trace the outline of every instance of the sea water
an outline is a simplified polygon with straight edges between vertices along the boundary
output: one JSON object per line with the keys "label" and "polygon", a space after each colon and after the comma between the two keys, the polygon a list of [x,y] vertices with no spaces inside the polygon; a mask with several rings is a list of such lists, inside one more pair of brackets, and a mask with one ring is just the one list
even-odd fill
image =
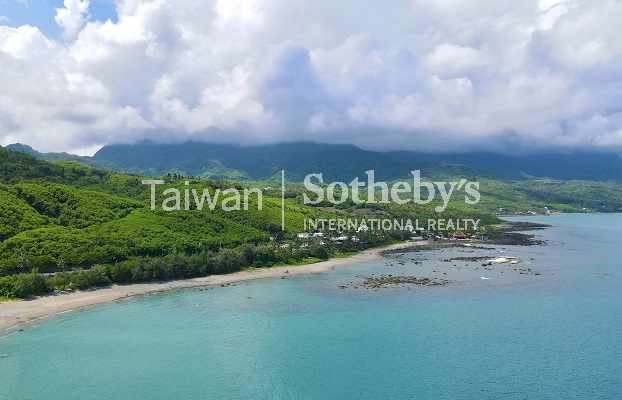
{"label": "sea water", "polygon": [[[555,225],[534,233],[549,243],[544,246],[482,246],[396,254],[382,260],[339,267],[330,273],[262,280],[208,289],[190,289],[144,296],[63,314],[0,337],[0,370],[0,399],[535,399],[622,399],[622,215],[564,215],[530,219]],[[364,288],[362,277],[377,277],[381,274],[443,278],[452,282],[443,286],[391,285],[379,288]],[[501,257],[518,257],[521,263],[483,266],[481,261],[462,261],[455,257]]]}

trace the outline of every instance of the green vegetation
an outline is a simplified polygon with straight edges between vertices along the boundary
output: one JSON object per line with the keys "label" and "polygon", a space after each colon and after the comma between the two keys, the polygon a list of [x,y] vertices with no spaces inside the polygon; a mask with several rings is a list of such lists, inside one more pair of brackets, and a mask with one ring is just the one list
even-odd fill
{"label": "green vegetation", "polygon": [[391,231],[383,239],[371,235],[367,237],[370,241],[364,243],[348,240],[338,250],[331,244],[325,246],[317,243],[302,247],[295,246],[282,247],[275,251],[274,246],[245,244],[235,248],[224,248],[216,252],[206,250],[192,254],[181,253],[176,251],[160,257],[137,257],[111,264],[95,265],[88,269],[78,268],[70,273],[63,268],[58,272],[46,275],[36,272],[18,273],[0,278],[0,296],[8,298],[25,298],[43,294],[56,290],[85,289],[107,286],[113,283],[120,284],[179,279],[230,273],[252,267],[258,268],[282,265],[300,265],[327,259],[332,255],[351,254],[374,244],[407,239],[409,235],[404,232]]}
{"label": "green vegetation", "polygon": [[[356,204],[350,200],[336,206],[326,201],[313,207],[303,203],[304,187],[299,183],[289,183],[285,195],[285,231],[281,231],[281,192],[265,182],[236,183],[198,178],[184,178],[181,173],[168,173],[160,178],[166,183],[156,186],[156,210],[151,209],[151,187],[142,183],[146,176],[91,167],[64,160],[53,163],[36,159],[23,152],[10,151],[0,147],[0,298],[29,297],[52,291],[83,289],[114,284],[176,279],[227,273],[244,269],[308,263],[402,240],[414,235],[409,231],[357,231],[336,232],[326,228],[319,237],[299,238],[297,234],[304,230],[304,221],[311,219],[388,219],[425,221],[429,219],[479,219],[482,227],[498,223],[495,213],[523,213],[533,210],[542,212],[545,206],[555,211],[621,211],[622,185],[613,182],[563,181],[550,179],[503,181],[477,175],[456,165],[444,164],[441,169],[432,169],[432,178],[454,181],[464,178],[480,181],[481,202],[471,206],[455,198],[441,215],[433,211],[438,204]],[[222,208],[236,198],[235,193],[222,192],[235,189],[241,193],[250,186],[261,189],[262,210],[258,209],[259,195],[250,192],[246,209],[226,211]],[[186,210],[185,190],[201,193],[206,189],[213,200],[219,191],[222,195],[209,206],[197,210],[196,202],[190,201]],[[169,189],[180,190],[180,209],[170,213],[163,210],[162,202],[171,195]],[[338,156],[320,158],[327,166],[337,178]],[[209,165],[234,173],[226,164],[218,162]],[[266,163],[265,176],[269,176],[278,166]],[[310,156],[317,157],[318,147],[311,146]],[[306,154],[301,164],[308,166],[311,159]],[[358,153],[354,152],[350,160],[354,164]],[[247,160],[249,169],[257,159]],[[365,177],[364,172],[349,177]],[[385,168],[385,175],[396,172]],[[393,182],[401,180],[393,175]]]}
{"label": "green vegetation", "polygon": [[611,182],[586,181],[576,180],[566,181],[547,179],[508,182],[489,179],[480,179],[481,200],[476,208],[504,214],[527,214],[530,210],[539,213],[543,213],[546,206],[554,212],[622,212],[622,184]]}
{"label": "green vegetation", "polygon": [[[223,190],[234,189],[244,193],[245,186],[226,182],[182,177],[178,174],[169,174],[161,178],[166,182],[156,188],[156,210],[151,210],[150,186],[141,183],[147,177],[89,167],[67,161],[52,163],[35,159],[25,153],[0,149],[0,297],[29,297],[55,290],[84,289],[118,283],[129,283],[221,274],[252,267],[258,268],[279,265],[308,263],[377,245],[405,239],[413,234],[409,231],[373,232],[343,232],[345,239],[335,242],[331,237],[339,234],[326,229],[324,236],[311,239],[299,239],[297,234],[303,231],[304,219],[325,218],[375,218],[422,219],[434,217],[433,205],[420,206],[368,205],[343,204],[338,207],[313,207],[303,204],[303,191],[299,186],[288,189],[285,196],[285,231],[281,231],[281,194],[279,190],[262,189],[262,207],[259,211],[259,195],[251,191],[240,210],[226,211],[222,208],[236,198],[234,193],[222,194]],[[191,200],[185,208],[184,190],[200,193],[206,190],[212,198],[220,191],[221,196],[209,207],[199,210]],[[449,208],[444,218],[480,218],[487,223],[497,221],[489,212]],[[164,211],[162,205],[169,189],[181,190],[181,209],[173,212]]]}
{"label": "green vegetation", "polygon": [[[287,143],[259,146],[241,146],[225,144],[195,143],[163,144],[144,142],[132,145],[113,144],[104,147],[92,157],[83,157],[62,153],[39,153],[28,146],[17,144],[8,147],[49,161],[68,160],[77,161],[85,165],[152,176],[174,174],[212,179],[224,179],[260,187],[279,186],[280,171],[285,169],[289,187],[300,187],[305,176],[310,173],[322,173],[326,182],[340,181],[349,183],[355,176],[365,180],[365,171],[374,169],[377,181],[411,180],[410,171],[420,170],[427,179],[434,181],[454,181],[460,178],[481,182],[482,201],[477,209],[505,214],[526,213],[530,211],[542,213],[545,207],[562,212],[622,212],[622,159],[615,153],[540,154],[513,156],[489,153],[438,154],[397,151],[386,153],[363,150],[351,145],[338,145],[314,143]],[[462,204],[454,203],[458,209],[472,210]],[[124,187],[119,185],[110,185],[110,189]]]}

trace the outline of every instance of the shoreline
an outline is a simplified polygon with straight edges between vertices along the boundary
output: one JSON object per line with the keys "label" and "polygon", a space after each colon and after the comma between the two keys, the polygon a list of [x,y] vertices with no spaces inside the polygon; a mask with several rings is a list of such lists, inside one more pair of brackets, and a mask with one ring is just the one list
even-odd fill
{"label": "shoreline", "polygon": [[66,293],[55,293],[28,300],[11,300],[0,304],[0,336],[6,334],[23,325],[72,311],[137,296],[182,289],[216,286],[261,279],[329,272],[339,266],[361,262],[382,259],[382,252],[403,249],[424,244],[424,242],[407,241],[380,248],[369,249],[345,258],[335,258],[315,263],[296,266],[284,266],[268,268],[261,268],[237,272],[229,274],[163,282],[143,283],[124,285],[117,285],[91,290]]}

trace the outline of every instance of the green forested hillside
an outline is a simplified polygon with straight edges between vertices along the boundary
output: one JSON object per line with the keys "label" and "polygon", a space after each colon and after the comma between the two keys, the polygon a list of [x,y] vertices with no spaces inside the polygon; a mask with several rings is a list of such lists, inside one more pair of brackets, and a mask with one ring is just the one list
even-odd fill
{"label": "green forested hillside", "polygon": [[[65,162],[54,164],[36,160],[27,155],[0,148],[0,244],[0,263],[7,268],[15,267],[22,258],[30,259],[29,266],[46,267],[59,261],[72,265],[86,265],[119,261],[135,256],[153,256],[176,250],[183,252],[194,252],[202,248],[214,250],[223,244],[227,247],[269,241],[270,234],[280,222],[280,204],[276,198],[263,198],[263,211],[257,211],[256,200],[252,198],[247,211],[225,212],[218,207],[213,211],[181,210],[170,214],[161,210],[151,211],[149,187],[140,183],[144,177],[88,168],[77,164]],[[195,180],[190,187],[213,190],[231,186],[222,182],[201,181]],[[302,214],[288,212],[286,220],[291,226],[301,225]],[[179,187],[180,180],[170,178],[167,187]]]}
{"label": "green forested hillside", "polygon": [[[127,171],[152,176],[160,176],[168,173],[245,183],[262,187],[278,185],[281,170],[285,169],[288,186],[301,188],[305,175],[322,172],[325,182],[341,181],[349,182],[356,177],[366,180],[365,171],[373,169],[377,181],[403,181],[411,179],[410,171],[419,169],[424,177],[434,181],[453,181],[463,178],[481,182],[482,200],[477,209],[501,213],[544,212],[545,206],[554,211],[575,212],[622,212],[622,161],[618,155],[610,153],[543,154],[512,156],[488,153],[458,154],[433,154],[399,151],[384,153],[363,150],[351,145],[336,145],[312,143],[287,143],[259,146],[243,146],[201,143],[159,144],[144,142],[132,145],[107,145],[91,157],[72,156],[65,153],[39,153],[25,145],[10,145],[14,150],[26,152],[40,158],[51,160],[71,159],[93,166],[103,166],[119,171]],[[108,190],[117,190],[121,185],[110,184]],[[104,181],[117,176],[108,174]]]}
{"label": "green forested hillside", "polygon": [[[407,237],[413,234],[406,231],[357,233],[357,242],[349,238],[337,248],[329,238],[338,232],[326,232],[325,240],[299,241],[296,234],[304,230],[304,220],[311,218],[426,218],[435,216],[432,205],[342,205],[335,209],[324,204],[314,207],[302,204],[302,188],[289,188],[285,194],[285,231],[281,230],[281,191],[276,189],[262,189],[260,211],[257,192],[249,194],[247,208],[230,211],[223,208],[235,194],[220,195],[211,208],[197,209],[195,203],[174,211],[164,211],[162,204],[167,189],[179,189],[184,203],[184,190],[209,193],[212,198],[220,191],[228,189],[244,190],[243,185],[170,175],[160,178],[166,182],[156,188],[156,210],[151,209],[151,187],[142,183],[146,176],[114,172],[65,161],[54,163],[38,160],[23,152],[10,151],[0,147],[0,277],[0,297],[27,296],[54,290],[98,286],[116,282],[138,282],[148,280],[178,278],[235,271],[248,266],[266,266],[282,263],[294,263],[326,258],[338,252],[346,252]],[[498,221],[489,212],[450,206],[443,216],[447,218],[479,218],[485,224]],[[36,272],[55,273],[46,278]]]}
{"label": "green forested hillside", "polygon": [[[285,195],[285,231],[281,230],[281,191],[256,182],[236,183],[196,178],[185,178],[179,174],[168,174],[160,178],[166,182],[156,188],[156,210],[151,209],[151,187],[141,182],[149,176],[90,167],[70,161],[49,162],[36,159],[24,152],[10,151],[0,147],[0,278],[0,297],[27,296],[51,290],[91,287],[114,283],[177,278],[228,272],[251,266],[257,267],[317,260],[336,254],[409,237],[409,231],[351,232],[336,246],[329,238],[340,233],[326,230],[324,239],[298,240],[297,233],[304,231],[304,219],[329,218],[369,219],[374,218],[425,220],[429,218],[461,219],[468,218],[481,220],[481,226],[500,222],[493,213],[517,213],[550,208],[556,211],[621,211],[622,186],[614,182],[564,181],[549,179],[506,181],[483,177],[456,165],[447,164],[434,172],[437,179],[454,180],[464,177],[480,181],[481,202],[473,205],[465,204],[461,196],[454,197],[445,211],[438,213],[433,209],[441,203],[417,204],[355,204],[351,199],[337,206],[325,201],[314,207],[303,203],[304,189],[300,183],[289,182]],[[175,211],[164,211],[163,204],[168,189],[179,189],[181,204],[185,201],[184,191],[202,193],[204,189],[213,198],[220,190],[235,189],[243,193],[245,186],[260,187],[262,210],[258,209],[258,194],[249,195],[247,209],[226,211],[222,208],[235,194],[223,194],[209,207],[199,210],[194,203]],[[339,154],[316,156],[319,168],[333,163]],[[54,272],[53,276],[45,277],[36,272]],[[267,175],[277,166],[267,166]],[[354,176],[365,178],[364,172]],[[354,169],[340,172],[355,173]]]}

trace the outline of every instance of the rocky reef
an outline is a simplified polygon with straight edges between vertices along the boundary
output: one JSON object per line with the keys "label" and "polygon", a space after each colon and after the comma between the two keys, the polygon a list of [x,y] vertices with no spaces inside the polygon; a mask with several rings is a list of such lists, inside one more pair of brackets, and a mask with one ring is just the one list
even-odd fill
{"label": "rocky reef", "polygon": [[425,286],[442,286],[451,282],[450,280],[435,278],[429,278],[423,277],[419,278],[415,276],[404,276],[384,275],[376,276],[356,276],[364,281],[356,283],[351,281],[348,285],[338,286],[342,289],[372,289],[376,290],[408,285]]}

